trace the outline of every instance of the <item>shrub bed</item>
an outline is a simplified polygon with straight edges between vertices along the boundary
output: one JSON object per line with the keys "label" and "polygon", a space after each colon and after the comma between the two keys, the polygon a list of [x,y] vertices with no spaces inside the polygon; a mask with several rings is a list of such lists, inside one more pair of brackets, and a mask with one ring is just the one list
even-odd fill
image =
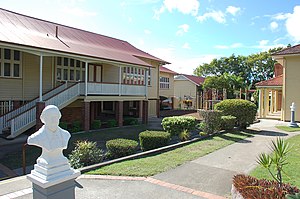
{"label": "shrub bed", "polygon": [[124,118],[123,125],[137,125],[138,123],[138,119],[137,118],[133,118],[127,117],[129,118]]}
{"label": "shrub bed", "polygon": [[172,117],[165,117],[162,121],[162,126],[165,131],[169,133],[173,136],[175,135],[177,136],[182,132],[185,130],[190,131],[191,131],[195,128],[196,124],[196,118],[191,116],[174,116]]}
{"label": "shrub bed", "polygon": [[113,119],[111,119],[107,121],[107,125],[109,128],[116,127],[117,127],[117,120]]}
{"label": "shrub bed", "polygon": [[78,140],[75,144],[75,148],[74,149],[69,156],[69,161],[72,167],[77,168],[79,168],[97,163],[102,162],[103,158],[103,152],[101,149],[97,148],[96,142]]}
{"label": "shrub bed", "polygon": [[221,128],[228,131],[232,131],[234,128],[236,122],[236,118],[235,116],[227,115],[226,116],[222,116],[221,118],[222,122]]}
{"label": "shrub bed", "polygon": [[142,132],[139,135],[140,145],[142,150],[145,151],[150,150],[168,145],[169,142],[171,137],[170,134],[171,133],[159,131],[147,131],[149,130]]}
{"label": "shrub bed", "polygon": [[292,186],[288,184],[282,184],[282,186],[279,186],[279,183],[275,181],[271,181],[263,179],[257,179],[253,177],[240,174],[233,177],[233,184],[235,188],[243,198],[253,198],[261,199],[259,198],[270,199],[285,199],[286,194],[294,194],[300,192],[300,190],[296,187]]}
{"label": "shrub bed", "polygon": [[117,139],[110,140],[106,142],[107,154],[106,154],[108,158],[112,159],[114,158],[118,158],[134,154],[137,150],[138,142],[134,140],[132,140],[119,138]]}
{"label": "shrub bed", "polygon": [[240,99],[228,99],[223,101],[222,101],[215,105],[215,110],[218,110],[223,111],[224,115],[230,115],[235,116],[237,121],[237,125],[240,127],[245,128],[254,122],[257,111],[257,108],[255,104],[249,101]]}
{"label": "shrub bed", "polygon": [[91,129],[95,130],[96,129],[100,129],[101,127],[101,121],[99,120],[94,120],[91,125]]}
{"label": "shrub bed", "polygon": [[204,133],[211,134],[216,132],[220,130],[221,130],[221,121],[222,111],[214,110],[207,110],[202,109],[198,110],[199,115],[203,118],[203,120],[200,124],[200,128]]}

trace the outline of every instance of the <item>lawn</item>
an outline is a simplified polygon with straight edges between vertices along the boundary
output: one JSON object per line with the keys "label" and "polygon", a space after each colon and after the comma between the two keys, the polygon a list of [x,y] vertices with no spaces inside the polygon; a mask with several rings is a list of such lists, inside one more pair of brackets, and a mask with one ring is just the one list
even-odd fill
{"label": "lawn", "polygon": [[88,172],[87,174],[112,175],[135,176],[151,176],[168,170],[176,167],[184,163],[195,159],[217,150],[233,143],[251,136],[252,135],[244,132],[239,132],[237,133],[229,133],[218,135],[196,142],[171,151],[156,155],[142,158],[138,159],[125,161],[102,167],[96,170]]}
{"label": "lawn", "polygon": [[[99,147],[104,148],[106,141],[117,138],[124,138],[129,139],[138,140],[138,136],[140,132],[146,130],[146,125],[140,125],[138,126],[130,126],[121,128],[117,128],[105,129],[95,132],[84,133],[76,134],[72,134],[69,144],[68,149],[64,151],[65,155],[69,154],[74,148],[74,143],[78,140],[85,140],[96,141]],[[0,160],[1,163],[8,167],[12,169],[21,168],[22,166],[22,148],[21,146],[13,152],[7,154],[2,158]],[[26,146],[26,166],[35,164],[36,160],[41,154],[41,149],[37,147],[33,146]]]}
{"label": "lawn", "polygon": [[[285,183],[289,183],[295,186],[300,187],[300,139],[300,135],[298,135],[291,138],[287,139],[287,141],[292,147],[291,151],[288,156],[287,160],[288,164],[283,167],[284,172],[283,175],[283,180]],[[250,175],[251,175],[258,178],[263,178],[271,180],[272,179],[270,175],[267,170],[260,166],[259,166],[253,171],[252,171]]]}
{"label": "lawn", "polygon": [[289,132],[293,132],[300,131],[300,127],[296,127],[282,126],[276,126],[276,128],[277,128],[284,131]]}

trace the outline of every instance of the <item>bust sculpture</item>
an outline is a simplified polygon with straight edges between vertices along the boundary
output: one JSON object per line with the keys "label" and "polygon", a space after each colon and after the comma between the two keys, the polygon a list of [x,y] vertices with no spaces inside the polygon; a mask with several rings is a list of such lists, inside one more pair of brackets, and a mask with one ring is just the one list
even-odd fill
{"label": "bust sculpture", "polygon": [[62,150],[67,148],[68,142],[70,138],[70,134],[68,131],[64,130],[59,127],[59,121],[61,117],[61,113],[57,107],[53,105],[48,105],[42,112],[40,118],[44,125],[35,133],[28,137],[27,143],[30,145],[34,145],[42,148],[42,152],[41,156],[37,160],[37,164],[43,167],[50,167],[57,166],[57,164],[63,164],[68,162],[67,158],[63,156]]}
{"label": "bust sculpture", "polygon": [[63,154],[63,150],[67,148],[69,140],[71,136],[69,132],[59,127],[59,121],[61,117],[61,113],[57,107],[53,105],[47,105],[41,113],[40,119],[45,124],[35,133],[28,137],[27,142],[30,145],[34,145],[42,148],[42,154],[38,158],[33,170],[27,175],[27,179],[33,183],[33,199],[46,198],[75,198],[75,179],[80,175],[80,171],[71,168],[67,158]]}

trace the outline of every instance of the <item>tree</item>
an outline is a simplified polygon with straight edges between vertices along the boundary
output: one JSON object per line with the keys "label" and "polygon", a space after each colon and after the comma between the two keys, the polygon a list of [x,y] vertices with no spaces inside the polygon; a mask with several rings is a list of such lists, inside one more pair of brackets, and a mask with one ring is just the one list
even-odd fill
{"label": "tree", "polygon": [[252,87],[256,83],[273,77],[274,71],[274,64],[276,61],[272,59],[271,54],[278,51],[283,48],[275,48],[267,51],[249,55],[250,56],[243,56],[239,55],[237,56],[233,54],[228,57],[222,57],[218,59],[214,59],[209,63],[205,63],[199,66],[194,70],[194,74],[198,76],[202,76],[206,77],[213,76],[220,76],[226,74],[230,76],[234,75],[243,79],[243,87]]}

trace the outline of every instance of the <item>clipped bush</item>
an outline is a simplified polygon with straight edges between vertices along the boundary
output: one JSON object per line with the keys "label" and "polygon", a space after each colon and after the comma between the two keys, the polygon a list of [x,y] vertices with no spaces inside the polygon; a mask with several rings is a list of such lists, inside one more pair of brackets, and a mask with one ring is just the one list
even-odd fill
{"label": "clipped bush", "polygon": [[106,142],[107,153],[107,157],[111,159],[118,158],[134,154],[137,150],[138,142],[134,140],[132,140],[119,138],[117,139],[110,140]]}
{"label": "clipped bush", "polygon": [[196,124],[196,118],[191,116],[174,116],[172,117],[165,117],[162,121],[162,126],[165,131],[169,133],[173,136],[175,135],[177,136],[182,132],[185,130],[190,131],[191,131],[195,128]]}
{"label": "clipped bush", "polygon": [[242,128],[245,128],[251,124],[255,121],[255,117],[257,112],[257,108],[255,104],[249,101],[240,99],[228,99],[223,101],[222,101],[215,105],[215,110],[218,110],[223,111],[224,115],[230,115],[235,116],[237,121],[237,125]]}
{"label": "clipped bush", "polygon": [[129,118],[124,118],[123,125],[137,125],[138,124],[138,120],[139,119],[135,118],[127,117]]}
{"label": "clipped bush", "polygon": [[99,120],[94,120],[93,122],[92,120],[91,129],[95,130],[96,129],[100,129],[101,127],[101,121]]}
{"label": "clipped bush", "polygon": [[142,132],[139,135],[140,145],[142,150],[145,151],[150,150],[168,145],[171,137],[170,133],[161,131],[147,131],[149,130]]}
{"label": "clipped bush", "polygon": [[208,134],[211,134],[216,132],[220,130],[221,130],[221,126],[222,122],[221,117],[223,113],[221,112],[223,111],[213,110],[207,110],[202,109],[198,110],[199,115],[203,118],[203,120],[200,124],[200,126],[199,126],[202,131]]}
{"label": "clipped bush", "polygon": [[72,127],[71,131],[72,133],[82,131],[83,129],[82,130],[82,125],[80,121],[73,121],[72,123]]}
{"label": "clipped bush", "polygon": [[116,127],[117,127],[117,120],[113,119],[107,121],[107,125],[109,128]]}
{"label": "clipped bush", "polygon": [[75,146],[74,150],[70,153],[69,157],[69,161],[72,167],[76,168],[80,168],[86,166],[102,162],[103,158],[103,152],[101,149],[97,148],[96,142],[78,140],[75,144]]}
{"label": "clipped bush", "polygon": [[279,186],[279,183],[275,181],[271,181],[263,179],[257,179],[253,177],[242,174],[238,174],[240,175],[235,175],[233,178],[233,184],[235,188],[243,198],[254,198],[273,199],[285,199],[286,194],[290,194],[294,195],[300,191],[297,187],[292,186],[289,184],[284,184],[281,186]]}
{"label": "clipped bush", "polygon": [[68,128],[68,124],[65,122],[61,122],[59,123],[59,127],[61,127],[63,129],[67,130]]}
{"label": "clipped bush", "polygon": [[234,128],[236,121],[236,117],[231,115],[227,115],[225,116],[221,116],[222,123],[221,128],[228,131],[232,131]]}

